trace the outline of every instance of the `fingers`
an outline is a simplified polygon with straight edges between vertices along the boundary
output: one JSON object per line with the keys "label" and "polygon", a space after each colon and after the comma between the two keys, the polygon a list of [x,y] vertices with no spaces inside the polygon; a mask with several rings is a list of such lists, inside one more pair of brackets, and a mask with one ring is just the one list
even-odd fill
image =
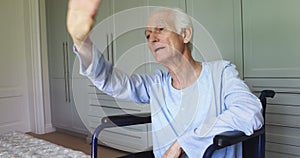
{"label": "fingers", "polygon": [[68,3],[69,10],[73,10],[76,11],[81,12],[90,16],[93,17],[95,16],[101,3],[101,0],[69,0],[69,5]]}
{"label": "fingers", "polygon": [[163,156],[163,158],[178,158],[180,155],[182,151],[182,150],[178,142],[176,140],[176,142],[171,145],[171,146],[166,152]]}
{"label": "fingers", "polygon": [[100,5],[101,1],[102,0],[69,0],[68,8],[67,23],[67,27],[70,34],[71,35],[73,40],[76,45],[81,45],[81,43],[85,40],[92,28],[94,23],[94,19]]}

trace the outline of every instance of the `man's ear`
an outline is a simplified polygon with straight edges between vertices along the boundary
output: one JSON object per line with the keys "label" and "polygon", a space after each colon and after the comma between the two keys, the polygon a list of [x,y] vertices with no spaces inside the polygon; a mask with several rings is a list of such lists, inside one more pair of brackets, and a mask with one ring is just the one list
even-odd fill
{"label": "man's ear", "polygon": [[185,43],[189,43],[192,37],[192,32],[193,34],[192,30],[193,32],[192,27],[187,27],[189,28],[182,29],[182,35],[184,42]]}

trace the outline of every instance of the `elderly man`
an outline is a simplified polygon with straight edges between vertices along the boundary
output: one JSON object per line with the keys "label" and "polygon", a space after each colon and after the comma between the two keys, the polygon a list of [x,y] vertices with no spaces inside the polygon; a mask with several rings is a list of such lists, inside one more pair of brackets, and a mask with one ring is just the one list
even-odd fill
{"label": "elderly man", "polygon": [[[213,136],[222,132],[230,130],[238,130],[243,132],[248,135],[252,134],[254,130],[259,129],[263,123],[263,118],[261,112],[262,108],[260,102],[249,90],[243,81],[238,78],[238,73],[233,65],[229,62],[225,61],[203,62],[195,61],[191,55],[191,45],[190,43],[193,33],[191,21],[185,13],[177,9],[161,9],[153,13],[149,18],[145,32],[146,37],[148,42],[148,46],[156,61],[167,68],[167,72],[158,71],[152,75],[143,75],[135,74],[130,76],[114,68],[107,62],[88,37],[94,23],[94,17],[102,0],[70,0],[67,23],[69,32],[73,39],[75,45],[74,50],[80,60],[81,74],[86,76],[102,91],[114,97],[130,100],[141,103],[149,103],[151,107],[153,138],[153,150],[155,157],[178,157],[184,152],[188,158],[202,157],[205,150],[212,142]],[[241,157],[241,143],[215,152],[214,157]]]}

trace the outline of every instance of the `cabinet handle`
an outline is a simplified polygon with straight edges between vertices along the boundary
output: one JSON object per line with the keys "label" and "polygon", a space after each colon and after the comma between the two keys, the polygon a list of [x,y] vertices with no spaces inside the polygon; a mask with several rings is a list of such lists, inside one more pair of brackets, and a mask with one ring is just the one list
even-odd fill
{"label": "cabinet handle", "polygon": [[67,95],[68,93],[67,97],[67,101],[70,102],[71,102],[70,95],[70,80],[69,65],[69,60],[68,47],[68,43],[67,41],[65,47],[66,45],[66,65],[67,79],[66,78],[67,82]]}
{"label": "cabinet handle", "polygon": [[66,44],[67,43],[63,42],[63,61],[64,75],[65,89],[65,98],[67,103],[68,101],[68,93],[67,88],[68,90],[67,83],[68,85],[67,81],[68,83],[67,79],[67,75],[66,64]]}
{"label": "cabinet handle", "polygon": [[111,60],[113,67],[114,65],[114,44],[113,35],[111,32],[111,48],[112,62]]}
{"label": "cabinet handle", "polygon": [[109,43],[109,35],[107,33],[106,37],[107,47],[107,60],[109,61],[110,50]]}

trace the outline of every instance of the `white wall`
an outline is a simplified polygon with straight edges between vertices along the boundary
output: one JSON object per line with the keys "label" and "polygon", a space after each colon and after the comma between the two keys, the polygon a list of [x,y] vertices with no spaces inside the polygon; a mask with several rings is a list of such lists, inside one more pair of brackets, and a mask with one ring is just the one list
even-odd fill
{"label": "white wall", "polygon": [[24,5],[24,1],[18,0],[1,0],[0,11],[0,18],[1,22],[0,29],[1,34],[0,39],[1,54],[0,63],[0,132],[11,130],[31,131],[30,126],[29,104],[31,96],[31,89],[28,84],[28,78],[31,74],[31,72],[28,68],[26,57],[27,53],[26,44],[26,39],[25,35],[26,33],[25,24]]}
{"label": "white wall", "polygon": [[[36,0],[0,0],[0,18],[1,22],[0,29],[0,49],[1,47],[0,63],[0,133],[15,130],[26,132],[32,131],[30,132],[43,133],[48,131],[45,128],[45,124],[51,126],[51,121],[48,117],[50,114],[47,97],[47,93],[43,97],[43,88],[47,92],[48,90],[47,83],[42,84],[42,72],[47,73],[41,69],[49,69],[46,67],[42,67],[42,60],[41,56],[42,52],[40,37],[39,7],[38,3],[43,1]],[[47,117],[45,120],[45,112]]]}

